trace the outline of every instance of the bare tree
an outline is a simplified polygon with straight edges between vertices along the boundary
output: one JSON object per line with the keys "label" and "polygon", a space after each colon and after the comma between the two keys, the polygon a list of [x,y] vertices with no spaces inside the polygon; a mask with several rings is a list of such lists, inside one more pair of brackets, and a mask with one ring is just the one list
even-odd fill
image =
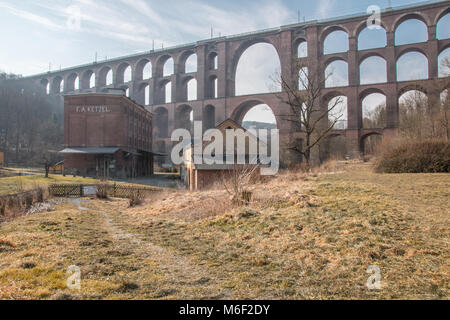
{"label": "bare tree", "polygon": [[237,205],[248,205],[251,200],[251,192],[247,189],[251,183],[252,179],[255,175],[256,170],[259,168],[259,165],[254,164],[250,164],[242,165],[234,164],[232,170],[222,172],[222,183],[225,188],[227,192],[232,198],[232,202]]}
{"label": "bare tree", "polygon": [[290,106],[291,110],[291,115],[286,118],[286,120],[295,123],[299,132],[301,132],[304,138],[304,142],[302,146],[294,145],[289,148],[301,154],[305,160],[308,167],[311,165],[311,155],[312,149],[319,145],[319,144],[336,125],[343,116],[336,115],[333,119],[329,119],[329,115],[343,103],[343,99],[340,97],[332,100],[329,104],[324,105],[322,91],[326,80],[332,76],[332,71],[325,76],[324,82],[320,80],[317,75],[309,72],[308,68],[305,64],[297,63],[298,77],[293,77],[290,79],[286,79],[281,75],[274,80],[280,84],[283,92],[278,96],[282,102]]}

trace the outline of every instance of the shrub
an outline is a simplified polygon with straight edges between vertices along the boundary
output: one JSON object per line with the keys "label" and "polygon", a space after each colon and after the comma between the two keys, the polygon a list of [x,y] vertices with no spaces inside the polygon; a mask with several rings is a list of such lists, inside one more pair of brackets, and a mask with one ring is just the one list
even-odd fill
{"label": "shrub", "polygon": [[427,141],[411,142],[405,142],[386,151],[377,162],[375,170],[379,173],[429,173],[450,172],[450,142],[438,140],[425,140]]}
{"label": "shrub", "polygon": [[97,186],[97,191],[96,195],[98,199],[102,199],[105,200],[109,199],[108,194],[108,185],[104,183],[102,183]]}
{"label": "shrub", "polygon": [[144,195],[137,190],[133,190],[135,191],[132,191],[129,197],[129,207],[135,207],[142,204],[144,201]]}

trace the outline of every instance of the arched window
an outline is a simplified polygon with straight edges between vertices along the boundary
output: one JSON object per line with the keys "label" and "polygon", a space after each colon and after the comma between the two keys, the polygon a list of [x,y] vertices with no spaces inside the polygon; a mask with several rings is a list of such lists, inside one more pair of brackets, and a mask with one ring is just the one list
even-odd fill
{"label": "arched window", "polygon": [[408,52],[400,57],[397,62],[397,81],[411,81],[415,80],[428,79],[428,61],[426,57],[422,53],[418,52]]}
{"label": "arched window", "polygon": [[324,46],[324,54],[332,54],[336,53],[347,52],[349,49],[349,43],[348,36],[346,32],[341,30],[337,30],[337,31],[332,32],[325,38],[323,46]]}
{"label": "arched window", "polygon": [[387,82],[387,66],[386,61],[382,58],[378,56],[373,56],[368,58],[367,58],[361,62],[360,67],[360,83],[361,85]]}
{"label": "arched window", "polygon": [[348,78],[348,65],[346,61],[340,60],[336,60],[328,65],[325,71],[325,84],[326,88],[335,87],[348,86],[349,83]]}
{"label": "arched window", "polygon": [[417,19],[408,19],[400,24],[397,28],[395,32],[395,44],[396,46],[429,41],[428,40],[428,29],[425,23]]}

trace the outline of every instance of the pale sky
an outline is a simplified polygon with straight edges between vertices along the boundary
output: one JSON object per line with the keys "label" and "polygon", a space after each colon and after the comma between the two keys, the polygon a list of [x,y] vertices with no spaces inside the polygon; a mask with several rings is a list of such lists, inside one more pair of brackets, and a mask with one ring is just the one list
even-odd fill
{"label": "pale sky", "polygon": [[[26,76],[49,71],[49,63],[52,70],[93,62],[97,52],[98,61],[151,50],[154,43],[156,48],[185,44],[210,38],[212,27],[214,36],[224,36],[265,29],[298,22],[298,11],[300,11],[300,20],[324,19],[365,12],[370,5],[378,5],[383,9],[389,6],[389,0],[320,0],[316,1],[290,0],[248,0],[244,1],[232,0],[173,0],[167,1],[153,0],[0,0],[0,70]],[[242,56],[237,73],[237,93],[245,94],[266,91],[273,91],[273,83],[270,79],[279,68],[279,60],[274,47],[251,48]],[[425,73],[420,70],[420,57],[407,56],[399,77],[406,78],[414,73],[420,77]],[[420,27],[411,23],[398,31],[404,41],[417,40],[423,33]],[[364,81],[380,81],[385,78],[379,74],[380,65],[366,65]],[[424,2],[419,0],[391,0],[393,8]],[[441,23],[437,36],[450,32],[450,14]],[[345,72],[345,66],[337,64],[334,84],[340,83],[345,76],[340,71]],[[337,50],[343,40],[337,37],[326,45]],[[264,112],[253,111],[255,121],[269,118]],[[375,34],[368,37],[366,45],[380,40]],[[414,70],[406,65],[418,66]]]}

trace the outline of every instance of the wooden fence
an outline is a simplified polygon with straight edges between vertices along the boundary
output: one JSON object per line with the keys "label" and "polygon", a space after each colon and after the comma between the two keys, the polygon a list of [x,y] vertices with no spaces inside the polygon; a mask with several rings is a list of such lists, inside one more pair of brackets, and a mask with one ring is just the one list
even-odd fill
{"label": "wooden fence", "polygon": [[131,198],[132,196],[143,197],[153,193],[161,190],[157,188],[147,187],[139,187],[116,184],[101,184],[95,185],[73,184],[54,184],[49,186],[49,195],[57,197],[78,197],[93,196],[99,193],[105,194],[110,197],[117,198]]}

